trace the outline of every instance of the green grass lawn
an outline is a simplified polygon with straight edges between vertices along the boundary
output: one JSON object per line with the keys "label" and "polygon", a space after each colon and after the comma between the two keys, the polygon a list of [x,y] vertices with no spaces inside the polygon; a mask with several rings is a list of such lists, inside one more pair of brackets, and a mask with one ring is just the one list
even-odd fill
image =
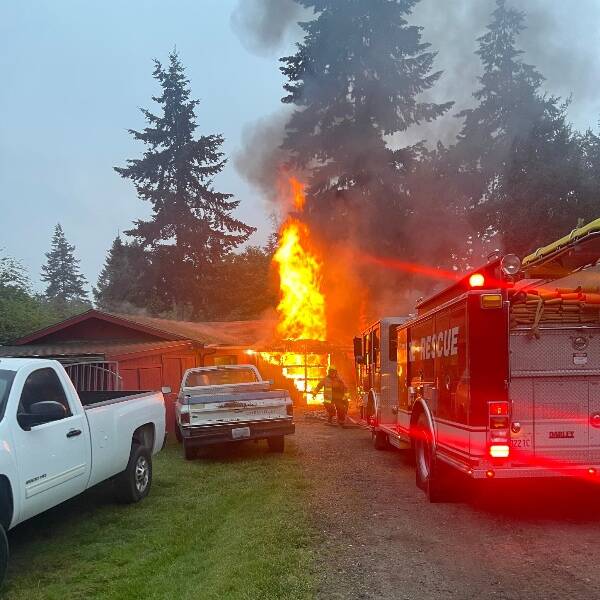
{"label": "green grass lawn", "polygon": [[0,595],[8,600],[101,598],[138,600],[160,598],[187,599],[313,598],[315,575],[312,551],[313,535],[308,524],[305,499],[306,486],[297,463],[293,438],[288,438],[285,455],[268,454],[265,442],[225,448],[193,462],[184,462],[179,446],[170,445],[155,457],[153,486],[149,497],[136,505],[115,505],[110,487],[102,486],[27,522],[10,533],[11,557],[7,579]]}

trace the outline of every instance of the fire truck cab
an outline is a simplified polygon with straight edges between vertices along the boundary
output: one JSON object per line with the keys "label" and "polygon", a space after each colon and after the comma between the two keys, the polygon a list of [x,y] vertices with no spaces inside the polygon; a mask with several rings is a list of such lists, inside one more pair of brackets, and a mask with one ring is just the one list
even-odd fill
{"label": "fire truck cab", "polygon": [[456,483],[456,470],[473,479],[548,477],[600,478],[600,265],[600,219],[525,258],[522,263],[513,255],[494,260],[463,278],[455,284],[417,305],[418,315],[396,326],[397,361],[388,377],[396,376],[397,396],[392,410],[381,410],[368,417],[377,444],[411,448],[414,453],[417,485],[426,491],[431,501],[443,501]]}

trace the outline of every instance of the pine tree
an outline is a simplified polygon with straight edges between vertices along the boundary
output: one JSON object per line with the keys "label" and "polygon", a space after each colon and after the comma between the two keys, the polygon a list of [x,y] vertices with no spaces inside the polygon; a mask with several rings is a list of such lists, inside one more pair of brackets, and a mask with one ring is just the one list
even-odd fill
{"label": "pine tree", "polygon": [[353,235],[363,249],[392,254],[402,250],[398,245],[407,241],[402,235],[404,218],[411,210],[403,178],[420,149],[409,147],[394,151],[388,144],[389,137],[404,132],[414,124],[432,121],[447,111],[453,103],[437,104],[419,101],[419,95],[432,88],[442,73],[432,71],[435,53],[428,50],[429,44],[421,42],[421,27],[409,25],[406,19],[419,0],[297,0],[302,6],[315,12],[315,18],[300,25],[306,34],[295,55],[283,58],[281,71],[290,80],[284,87],[288,93],[282,102],[295,105],[296,109],[288,123],[283,148],[290,156],[290,166],[294,170],[310,169],[307,209],[308,216],[326,239],[337,240]]}
{"label": "pine tree", "polygon": [[132,309],[151,308],[153,294],[144,283],[144,276],[151,268],[149,256],[138,243],[123,243],[121,237],[117,236],[108,252],[106,260],[98,279],[97,285],[93,290],[96,305],[101,309],[114,312],[128,312]]}
{"label": "pine tree", "polygon": [[506,5],[505,0],[496,0],[496,7],[486,34],[479,38],[479,54],[485,71],[480,78],[481,87],[473,94],[479,105],[458,114],[465,120],[454,153],[456,170],[460,175],[465,208],[470,211],[473,224],[480,240],[489,247],[502,247],[507,251],[524,254],[551,240],[567,227],[574,226],[581,213],[576,210],[580,193],[581,155],[566,117],[567,103],[561,103],[558,98],[544,94],[541,89],[545,78],[532,66],[522,60],[523,51],[517,48],[517,39],[525,28],[525,14]]}
{"label": "pine tree", "polygon": [[473,95],[478,104],[475,108],[464,110],[457,116],[464,119],[464,124],[460,133],[458,147],[463,153],[462,157],[465,164],[481,173],[484,179],[489,179],[509,160],[510,149],[515,139],[526,135],[531,131],[533,124],[543,116],[546,111],[556,111],[556,99],[542,96],[540,90],[545,78],[531,65],[524,63],[522,59],[523,51],[516,48],[517,39],[525,27],[525,13],[506,6],[505,0],[496,0],[496,7],[486,34],[478,38],[479,48],[476,53],[480,58],[485,72],[479,79],[481,86]]}
{"label": "pine tree", "polygon": [[197,126],[195,111],[199,101],[190,99],[190,87],[177,53],[173,51],[169,56],[169,64],[166,68],[157,60],[153,75],[161,87],[161,94],[152,99],[160,105],[161,111],[158,115],[142,108],[148,126],[142,131],[130,130],[131,135],[146,146],[143,158],[127,160],[127,168],[114,168],[122,177],[132,180],[141,199],[151,203],[153,211],[151,219],[146,221],[138,220],[133,228],[125,233],[134,237],[144,249],[150,249],[154,281],[159,285],[167,300],[181,317],[190,306],[194,315],[198,314],[202,300],[202,287],[211,269],[231,250],[248,239],[254,229],[233,217],[231,213],[240,205],[230,194],[218,192],[213,188],[213,178],[222,171],[226,163],[221,147],[224,138],[217,134],[194,137]]}
{"label": "pine tree", "polygon": [[45,299],[62,306],[88,303],[88,295],[84,288],[87,282],[84,276],[79,271],[79,260],[74,256],[75,247],[67,242],[61,225],[57,223],[51,243],[51,250],[45,254],[47,260],[42,269],[41,279],[48,284],[45,291]]}

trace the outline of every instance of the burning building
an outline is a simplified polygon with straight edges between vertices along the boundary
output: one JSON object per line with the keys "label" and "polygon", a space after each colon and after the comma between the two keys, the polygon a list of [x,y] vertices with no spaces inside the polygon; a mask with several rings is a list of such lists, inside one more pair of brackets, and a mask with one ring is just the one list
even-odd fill
{"label": "burning building", "polygon": [[308,405],[318,405],[323,403],[323,394],[314,395],[312,391],[325,374],[334,354],[343,355],[343,350],[328,343],[328,326],[326,312],[326,300],[322,284],[322,263],[312,239],[309,227],[301,218],[305,202],[304,186],[295,177],[289,180],[294,211],[284,222],[280,229],[279,244],[273,259],[279,274],[280,299],[277,309],[279,317],[277,328],[278,342],[268,349],[259,349],[256,356],[268,369],[268,365],[280,367],[284,377],[293,382],[302,403]]}

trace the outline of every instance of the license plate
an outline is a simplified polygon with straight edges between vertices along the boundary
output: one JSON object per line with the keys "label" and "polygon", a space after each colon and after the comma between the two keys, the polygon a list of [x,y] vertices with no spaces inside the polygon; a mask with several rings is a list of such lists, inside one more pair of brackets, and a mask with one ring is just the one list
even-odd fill
{"label": "license plate", "polygon": [[241,427],[239,428],[233,428],[231,431],[233,440],[234,439],[240,439],[249,438],[250,436],[250,427]]}

